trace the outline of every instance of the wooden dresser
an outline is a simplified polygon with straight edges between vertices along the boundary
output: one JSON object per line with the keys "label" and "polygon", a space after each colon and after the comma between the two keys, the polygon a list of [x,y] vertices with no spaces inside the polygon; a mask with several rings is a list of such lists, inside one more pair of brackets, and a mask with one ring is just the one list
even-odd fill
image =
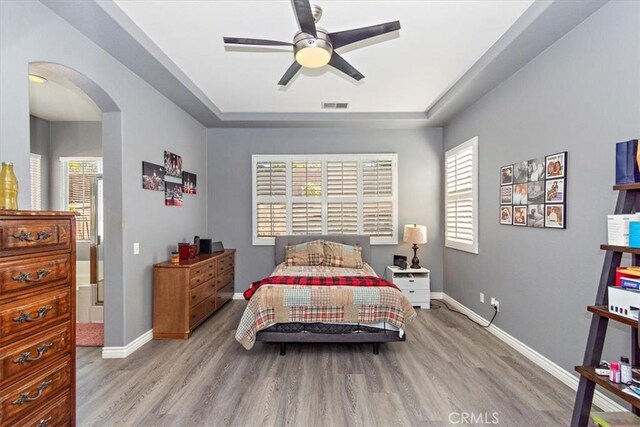
{"label": "wooden dresser", "polygon": [[75,217],[70,213],[19,211],[0,211],[0,426],[66,426],[75,424]]}
{"label": "wooden dresser", "polygon": [[215,254],[202,254],[190,260],[174,264],[168,261],[154,265],[153,316],[153,334],[155,339],[185,339],[189,338],[194,329],[225,303],[232,298],[234,291],[235,250],[231,249]]}

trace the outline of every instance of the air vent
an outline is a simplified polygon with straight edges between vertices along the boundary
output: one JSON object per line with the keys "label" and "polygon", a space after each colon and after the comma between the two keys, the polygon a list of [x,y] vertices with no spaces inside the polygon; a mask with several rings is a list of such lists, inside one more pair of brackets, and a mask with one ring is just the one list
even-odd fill
{"label": "air vent", "polygon": [[347,109],[348,107],[348,103],[344,102],[323,102],[322,105],[322,109]]}

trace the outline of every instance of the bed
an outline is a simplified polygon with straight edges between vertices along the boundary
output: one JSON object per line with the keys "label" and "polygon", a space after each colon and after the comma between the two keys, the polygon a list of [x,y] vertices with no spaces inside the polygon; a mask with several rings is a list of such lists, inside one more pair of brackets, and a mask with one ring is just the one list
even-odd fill
{"label": "bed", "polygon": [[[370,266],[371,254],[369,236],[345,236],[327,235],[297,236],[277,236],[275,240],[275,269],[271,276],[253,284],[244,294],[249,301],[236,332],[236,339],[247,349],[251,349],[256,341],[280,343],[280,354],[286,354],[286,344],[305,342],[328,343],[372,343],[374,355],[379,353],[379,342],[406,341],[405,325],[417,315],[409,301],[394,285],[379,278]],[[316,244],[318,239],[332,246],[356,247],[361,253],[363,265],[342,267],[319,265],[285,265],[285,254],[288,247],[307,243]],[[331,286],[317,286],[316,281],[327,282]]]}

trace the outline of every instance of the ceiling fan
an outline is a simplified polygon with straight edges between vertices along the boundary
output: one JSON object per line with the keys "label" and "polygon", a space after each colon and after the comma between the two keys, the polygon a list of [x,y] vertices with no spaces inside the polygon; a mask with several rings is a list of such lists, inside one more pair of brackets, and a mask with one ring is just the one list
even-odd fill
{"label": "ceiling fan", "polygon": [[293,43],[280,41],[246,38],[223,37],[224,43],[229,44],[269,46],[293,46],[295,60],[277,84],[285,87],[289,82],[302,67],[311,68],[319,68],[328,64],[358,81],[365,77],[338,54],[335,49],[363,40],[400,29],[400,22],[396,21],[360,28],[330,33],[326,30],[316,26],[322,15],[322,9],[315,5],[310,5],[309,0],[292,0],[300,30],[293,38]]}

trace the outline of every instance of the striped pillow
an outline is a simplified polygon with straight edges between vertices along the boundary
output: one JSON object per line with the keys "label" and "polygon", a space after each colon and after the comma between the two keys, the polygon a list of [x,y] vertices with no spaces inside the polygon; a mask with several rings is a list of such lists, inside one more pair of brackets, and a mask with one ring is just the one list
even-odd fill
{"label": "striped pillow", "polygon": [[324,257],[324,247],[322,239],[303,243],[296,245],[290,245],[286,247],[285,258],[285,266],[318,266],[323,265]]}
{"label": "striped pillow", "polygon": [[352,246],[334,242],[324,241],[324,264],[322,265],[333,267],[355,268],[359,269],[365,267],[362,258],[362,248],[359,246]]}

